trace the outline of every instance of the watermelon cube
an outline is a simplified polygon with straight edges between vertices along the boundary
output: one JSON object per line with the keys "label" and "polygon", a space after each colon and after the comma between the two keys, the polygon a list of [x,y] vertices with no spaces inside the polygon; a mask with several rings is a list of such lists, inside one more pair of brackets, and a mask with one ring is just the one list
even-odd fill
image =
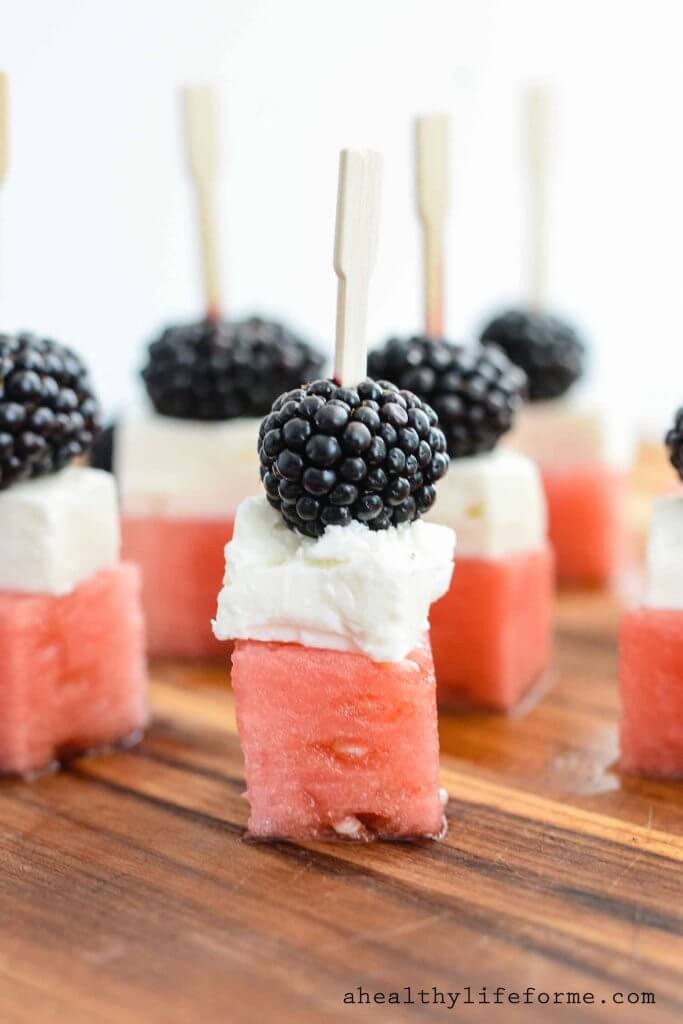
{"label": "watermelon cube", "polygon": [[0,591],[0,705],[0,773],[30,774],[49,767],[55,760],[130,738],[145,727],[147,719],[145,688],[144,629],[139,597],[139,573],[134,566],[123,564],[102,570],[63,596]]}
{"label": "watermelon cube", "polygon": [[361,840],[437,837],[445,831],[439,776],[439,753],[433,663],[428,640],[399,662],[375,662],[365,655],[275,642],[238,640],[232,655],[232,676],[239,733],[245,760],[248,799],[251,807],[248,829],[257,838],[304,840],[334,838]]}
{"label": "watermelon cube", "polygon": [[140,566],[143,582],[142,597],[146,623],[148,653],[155,656],[187,658],[225,658],[226,648],[214,638],[210,623],[215,612],[215,593],[220,589],[225,569],[224,549],[233,532],[233,520],[228,518],[212,518],[132,517],[124,514],[122,521],[122,557]]}
{"label": "watermelon cube", "polygon": [[492,558],[464,556],[457,559],[455,572],[448,592],[432,606],[430,620],[439,705],[446,707],[470,706],[505,711],[511,709],[541,676],[547,667],[550,650],[554,579],[552,549],[547,545],[540,550]]}
{"label": "watermelon cube", "polygon": [[583,586],[605,586],[624,565],[627,554],[627,535],[625,519],[625,473],[602,463],[587,463],[556,467],[542,467],[541,472],[547,501],[549,537],[555,553],[557,578],[560,583]]}
{"label": "watermelon cube", "polygon": [[683,611],[642,607],[623,615],[620,631],[619,680],[621,703],[620,744],[621,748],[620,767],[625,772],[646,776],[683,779]]}

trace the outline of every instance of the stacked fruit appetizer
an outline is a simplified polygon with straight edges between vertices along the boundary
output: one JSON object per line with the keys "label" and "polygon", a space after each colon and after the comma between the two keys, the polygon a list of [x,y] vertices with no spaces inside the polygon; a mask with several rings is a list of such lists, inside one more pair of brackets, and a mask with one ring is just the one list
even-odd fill
{"label": "stacked fruit appetizer", "polygon": [[442,826],[433,666],[428,637],[428,606],[447,589],[452,569],[453,536],[450,530],[418,520],[435,499],[435,483],[447,470],[446,442],[434,412],[409,392],[382,381],[365,380],[356,387],[339,387],[325,379],[281,395],[262,424],[258,442],[265,496],[247,499],[238,509],[234,537],[227,551],[227,573],[215,624],[217,637],[236,640],[231,671],[252,810],[248,826],[253,835],[308,838],[336,835],[357,839],[439,835]]}
{"label": "stacked fruit appetizer", "polygon": [[536,461],[540,468],[548,504],[549,534],[555,553],[558,579],[561,583],[599,586],[608,583],[625,564],[627,545],[624,504],[625,481],[631,455],[628,431],[621,424],[618,429],[605,410],[574,400],[568,392],[584,373],[585,347],[573,328],[550,314],[512,310],[493,319],[482,333],[482,343],[499,346],[527,374],[529,402],[521,412],[510,444]]}
{"label": "stacked fruit appetizer", "polygon": [[499,710],[509,710],[544,672],[549,652],[552,561],[547,545],[545,504],[537,470],[527,457],[495,448],[500,438],[510,429],[521,404],[526,384],[524,374],[498,348],[477,346],[466,348],[444,340],[444,231],[448,194],[448,123],[445,117],[418,118],[416,129],[416,191],[424,238],[424,333],[407,338],[392,338],[369,354],[368,372],[415,393],[435,410],[445,437],[452,468],[441,490],[439,506],[432,518],[455,529],[458,540],[458,566],[449,591],[432,609],[431,628],[439,701],[444,706],[470,705]]}
{"label": "stacked fruit appetizer", "polygon": [[82,360],[67,347],[29,334],[0,335],[0,645],[3,654],[0,666],[0,772],[30,774],[48,768],[56,759],[137,736],[146,723],[144,645],[137,570],[119,561],[118,514],[114,479],[107,473],[81,465],[99,428],[99,407]]}
{"label": "stacked fruit appetizer", "polygon": [[[118,426],[114,466],[121,486],[123,545],[125,556],[141,566],[149,652],[156,655],[202,657],[223,652],[210,633],[215,594],[223,575],[223,549],[232,532],[234,512],[242,498],[258,491],[258,461],[256,453],[259,420],[268,410],[280,389],[306,380],[320,372],[324,360],[312,348],[279,325],[254,318],[236,323],[207,319],[197,324],[170,327],[150,346],[143,376],[153,411],[126,415]],[[168,579],[174,579],[174,600],[168,598]]]}
{"label": "stacked fruit appetizer", "polygon": [[[621,622],[620,641],[619,679],[622,709],[621,728],[621,767],[624,771],[645,776],[683,778],[683,497],[680,493],[657,499],[653,509],[647,552],[647,587],[644,602],[640,607],[625,614]],[[676,413],[675,422],[665,438],[671,461],[679,476],[683,479],[683,408]]]}
{"label": "stacked fruit appetizer", "polygon": [[549,653],[553,574],[552,556],[547,542],[545,502],[538,472],[530,458],[496,446],[510,428],[521,404],[525,386],[524,374],[493,346],[465,348],[443,340],[415,337],[391,340],[370,354],[369,372],[392,380],[401,388],[412,388],[436,410],[451,461],[448,476],[440,488],[439,503],[431,518],[454,529],[458,540],[458,566],[448,593],[434,605],[431,616],[431,634],[440,703],[445,706],[471,705],[501,710],[511,709],[546,669]]}
{"label": "stacked fruit appetizer", "polygon": [[339,381],[319,380],[281,394],[260,427],[258,447],[265,495],[245,500],[238,510],[214,627],[217,638],[235,641],[232,670],[238,726],[245,759],[250,833],[262,838],[369,840],[379,838],[439,837],[445,830],[444,795],[440,788],[435,682],[428,632],[429,605],[446,591],[452,573],[453,532],[419,518],[435,502],[435,484],[448,469],[445,438],[435,412],[412,393],[382,380],[364,379],[367,288],[374,258],[380,166],[376,154],[344,151],[340,165],[335,264],[339,279],[336,356]]}
{"label": "stacked fruit appetizer", "polygon": [[627,558],[624,500],[625,479],[632,453],[629,432],[601,408],[575,399],[569,392],[585,373],[585,347],[574,328],[549,312],[548,291],[550,236],[549,231],[549,194],[552,124],[552,98],[546,86],[536,84],[528,90],[525,107],[525,167],[528,190],[526,225],[527,245],[527,305],[498,315],[483,329],[482,342],[496,344],[527,374],[529,403],[521,412],[511,442],[517,449],[535,460],[540,467],[548,504],[549,536],[555,552],[557,578],[563,584],[601,587],[617,577]]}
{"label": "stacked fruit appetizer", "polygon": [[[215,594],[224,572],[223,547],[232,532],[235,510],[242,499],[258,490],[257,441],[259,418],[266,414],[278,393],[320,375],[325,360],[282,325],[257,317],[237,321],[226,319],[221,302],[216,201],[217,151],[216,97],[211,86],[188,86],[182,92],[187,163],[195,191],[206,314],[199,322],[170,326],[149,347],[147,361],[142,374],[153,412],[129,413],[119,423],[114,441],[114,468],[122,488],[123,552],[141,567],[149,652],[154,655],[204,658],[224,654],[210,630]],[[173,600],[169,600],[168,580],[174,580]],[[98,455],[106,461],[108,442]]]}

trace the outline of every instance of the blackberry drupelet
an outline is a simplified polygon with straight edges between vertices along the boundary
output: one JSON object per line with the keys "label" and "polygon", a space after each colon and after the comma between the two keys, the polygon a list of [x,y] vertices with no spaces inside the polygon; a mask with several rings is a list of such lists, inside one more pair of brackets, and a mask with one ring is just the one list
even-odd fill
{"label": "blackberry drupelet", "polygon": [[354,518],[375,531],[415,520],[432,506],[436,495],[434,484],[448,469],[447,443],[434,410],[407,390],[400,390],[388,381],[365,379],[356,388],[340,387],[330,380],[318,380],[280,395],[261,424],[258,443],[262,479],[269,503],[280,511],[288,526],[310,537],[320,537],[328,525],[348,525]]}
{"label": "blackberry drupelet", "polygon": [[677,410],[674,419],[674,424],[668,431],[665,438],[666,447],[668,448],[670,461],[672,465],[676,470],[679,476],[683,480],[683,406]]}
{"label": "blackberry drupelet", "polygon": [[370,353],[368,364],[369,374],[389,379],[401,388],[406,388],[416,393],[433,407],[446,438],[449,455],[453,458],[465,457],[492,450],[501,436],[511,427],[516,412],[523,400],[525,385],[524,374],[508,360],[504,353],[492,346],[462,347],[446,341],[417,336],[405,339],[394,338]]}
{"label": "blackberry drupelet", "polygon": [[222,420],[245,416],[261,416],[267,413],[276,395],[320,374],[325,358],[279,324],[253,317],[239,322],[206,319],[197,323],[169,327],[149,346],[148,361],[142,373],[152,404],[158,413],[178,418],[202,420]]}
{"label": "blackberry drupelet", "polygon": [[495,344],[504,351],[513,362],[525,371],[528,381],[528,398],[533,401],[558,398],[563,395],[584,373],[585,347],[574,329],[567,323],[551,315],[530,311],[511,310],[493,319],[482,333],[481,340],[483,344]]}
{"label": "blackberry drupelet", "polygon": [[21,333],[15,336],[0,334],[0,491],[16,482],[53,473],[88,452],[99,429],[100,411],[84,364],[73,351],[53,341],[41,338],[29,333]]}

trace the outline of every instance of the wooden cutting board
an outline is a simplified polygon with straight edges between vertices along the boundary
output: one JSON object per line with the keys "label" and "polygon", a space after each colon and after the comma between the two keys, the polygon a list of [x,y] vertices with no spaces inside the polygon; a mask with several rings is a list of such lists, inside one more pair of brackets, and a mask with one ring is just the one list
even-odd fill
{"label": "wooden cutting board", "polygon": [[[224,671],[170,664],[153,667],[154,725],[140,747],[78,762],[68,770],[30,785],[8,780],[0,785],[0,1024],[233,1022],[410,1021],[436,1019],[519,1021],[680,1021],[683,1010],[683,784],[623,779],[615,769],[617,706],[615,682],[617,607],[604,597],[566,597],[558,605],[555,679],[540,700],[509,718],[479,715],[442,717],[443,781],[450,794],[448,839],[440,845],[256,844],[243,839],[247,811],[231,695]],[[583,1003],[476,1005],[480,986],[492,989],[580,992]],[[654,993],[655,1005],[613,1005],[613,993]],[[344,998],[390,998],[393,991],[402,1003],[345,1003]],[[443,991],[446,1005],[419,1004]],[[455,1010],[448,1011],[449,993],[461,992]]]}

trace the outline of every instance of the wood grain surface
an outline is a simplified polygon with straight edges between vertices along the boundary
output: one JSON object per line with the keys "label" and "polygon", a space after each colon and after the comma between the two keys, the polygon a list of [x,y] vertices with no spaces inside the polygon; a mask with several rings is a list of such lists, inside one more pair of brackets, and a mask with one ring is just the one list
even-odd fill
{"label": "wood grain surface", "polygon": [[[442,715],[443,781],[450,794],[447,841],[423,845],[257,844],[242,839],[247,813],[231,695],[225,670],[166,664],[153,666],[154,725],[140,747],[76,762],[66,771],[29,785],[7,780],[0,785],[0,1024],[71,1022],[293,1022],[448,1019],[490,1021],[681,1021],[683,1007],[683,785],[621,777],[615,769],[617,706],[615,683],[617,606],[597,596],[563,598],[558,605],[556,663],[545,692],[512,717]],[[479,987],[593,994],[595,1001],[574,1005],[463,1005],[468,984],[474,998]],[[415,1004],[344,1004],[344,995],[360,988],[371,997],[394,991]],[[432,999],[434,986],[445,993],[461,991],[460,1005],[420,1005],[419,989]],[[613,1005],[613,993],[653,992],[655,1005]]]}

